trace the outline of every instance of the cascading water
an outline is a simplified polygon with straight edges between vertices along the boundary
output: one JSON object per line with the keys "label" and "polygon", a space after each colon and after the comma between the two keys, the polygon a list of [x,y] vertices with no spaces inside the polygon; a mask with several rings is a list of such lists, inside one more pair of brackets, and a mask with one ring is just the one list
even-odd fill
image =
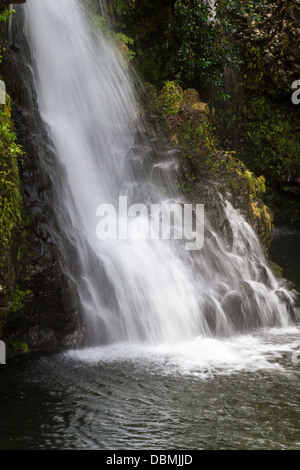
{"label": "cascading water", "polygon": [[209,7],[210,12],[209,21],[213,23],[215,23],[217,18],[216,7],[216,1],[214,0],[206,0],[207,3]]}
{"label": "cascading water", "polygon": [[[263,326],[288,326],[293,319],[294,294],[285,289],[271,272],[254,231],[231,205],[219,196],[229,224],[230,238],[216,233],[206,218],[204,249],[193,252],[184,251],[184,245],[160,240],[99,240],[96,235],[96,208],[105,202],[118,206],[119,195],[128,195],[129,202],[159,203],[167,199],[150,178],[158,171],[171,175],[177,165],[176,152],[171,150],[157,151],[150,147],[151,136],[135,142],[136,131],[146,133],[138,116],[136,97],[124,68],[118,60],[113,46],[98,32],[92,31],[80,0],[28,0],[24,8],[25,18],[25,34],[30,47],[40,113],[54,147],[54,154],[57,159],[49,170],[55,194],[55,211],[60,229],[55,235],[61,254],[65,271],[75,286],[86,323],[87,336],[89,344],[110,343],[124,341],[150,344],[175,343],[200,336],[208,337],[226,335]],[[143,163],[154,152],[164,163]],[[76,271],[72,271],[71,254],[76,258]],[[132,165],[132,161],[141,165],[140,174]]]}

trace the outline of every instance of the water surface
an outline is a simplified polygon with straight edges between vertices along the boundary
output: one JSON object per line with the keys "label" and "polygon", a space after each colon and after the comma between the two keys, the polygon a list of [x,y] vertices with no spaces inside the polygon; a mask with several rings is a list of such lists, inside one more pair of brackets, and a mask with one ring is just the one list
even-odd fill
{"label": "water surface", "polygon": [[160,450],[177,449],[299,449],[300,443],[299,421],[300,415],[299,385],[300,367],[295,361],[300,339],[300,330],[295,327],[286,329],[270,329],[225,340],[201,338],[174,346],[161,346],[117,345],[70,352],[55,355],[30,357],[13,362],[1,369],[0,449],[156,449]]}

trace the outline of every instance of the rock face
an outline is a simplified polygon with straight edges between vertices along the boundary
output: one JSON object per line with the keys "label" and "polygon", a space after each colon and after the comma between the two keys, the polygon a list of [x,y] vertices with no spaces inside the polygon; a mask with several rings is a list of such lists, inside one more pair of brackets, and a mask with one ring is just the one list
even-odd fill
{"label": "rock face", "polygon": [[82,335],[82,323],[79,313],[73,305],[77,305],[76,298],[72,296],[67,279],[63,275],[57,251],[50,228],[56,223],[49,203],[52,185],[40,168],[40,158],[47,158],[47,155],[40,155],[36,137],[41,134],[50,150],[51,146],[39,117],[34,97],[30,98],[32,81],[30,71],[19,56],[19,43],[23,38],[17,36],[13,44],[7,44],[5,59],[1,65],[1,75],[6,84],[7,91],[12,99],[12,115],[18,140],[25,152],[19,163],[19,170],[23,203],[22,211],[23,215],[22,225],[19,231],[15,231],[11,245],[3,255],[4,267],[1,280],[0,305],[2,321],[1,336],[6,342],[8,355],[20,352],[20,344],[27,344],[25,351],[52,351],[66,347],[74,347],[80,343]]}

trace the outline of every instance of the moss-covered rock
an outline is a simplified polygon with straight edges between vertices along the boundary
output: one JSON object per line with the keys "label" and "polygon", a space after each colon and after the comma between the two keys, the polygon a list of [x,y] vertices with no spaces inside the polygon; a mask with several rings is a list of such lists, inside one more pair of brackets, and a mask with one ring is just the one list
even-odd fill
{"label": "moss-covered rock", "polygon": [[206,159],[202,160],[200,167],[201,173],[218,184],[218,188],[230,201],[234,207],[240,211],[257,232],[263,245],[267,251],[269,249],[272,238],[273,224],[273,214],[270,208],[266,206],[262,198],[266,191],[265,180],[263,176],[257,177],[251,172],[246,167],[240,160],[238,160],[233,152],[216,150],[210,154],[208,153]]}
{"label": "moss-covered rock", "polygon": [[186,150],[192,149],[206,144],[209,122],[210,111],[208,104],[201,101],[198,92],[193,89],[183,90],[175,81],[167,81],[161,91],[157,92],[153,86],[146,84],[146,89],[150,94],[151,99],[150,106],[151,109],[162,114],[163,118],[166,123],[171,141],[179,145]]}
{"label": "moss-covered rock", "polygon": [[21,157],[23,152],[20,146],[16,142],[16,137],[10,117],[10,107],[3,104],[0,113],[0,335],[3,336],[3,327],[6,322],[7,316],[12,307],[13,299],[13,294],[20,267],[20,263],[22,258],[23,232],[24,227],[23,218],[22,192],[19,175],[17,159]]}
{"label": "moss-covered rock", "polygon": [[202,102],[197,91],[193,89],[184,90],[174,82],[167,82],[160,92],[156,91],[154,87],[147,83],[146,88],[150,95],[150,108],[156,112],[160,112],[163,120],[165,121],[170,139],[175,145],[180,147],[184,150],[185,166],[188,161],[188,167],[181,181],[174,182],[183,194],[188,194],[191,199],[201,199],[202,204],[207,202],[208,208],[212,203],[210,191],[202,189],[208,186],[216,186],[215,190],[221,192],[228,198],[235,208],[239,209],[256,230],[266,250],[269,248],[272,236],[272,224],[273,216],[271,210],[264,204],[262,197],[266,190],[266,182],[263,176],[257,177],[237,158],[234,152],[219,150],[215,137],[211,112],[207,103]]}

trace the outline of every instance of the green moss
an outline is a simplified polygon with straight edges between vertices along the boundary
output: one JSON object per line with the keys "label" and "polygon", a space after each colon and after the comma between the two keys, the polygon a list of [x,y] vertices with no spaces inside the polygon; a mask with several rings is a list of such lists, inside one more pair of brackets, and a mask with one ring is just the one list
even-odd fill
{"label": "green moss", "polygon": [[24,291],[20,290],[18,286],[16,286],[13,295],[12,304],[11,308],[11,312],[16,312],[22,308],[23,306],[23,299],[27,296],[31,295],[31,291],[30,290]]}
{"label": "green moss", "polygon": [[164,113],[168,116],[172,116],[178,113],[181,107],[183,100],[183,91],[181,87],[174,81],[166,81],[164,86],[158,98],[161,107]]}
{"label": "green moss", "polygon": [[283,268],[277,264],[276,263],[272,263],[271,266],[273,272],[275,276],[279,277],[280,278],[284,277],[283,276]]}
{"label": "green moss", "polygon": [[21,215],[22,201],[22,197],[20,191],[20,184],[17,159],[23,154],[22,148],[16,144],[16,136],[14,132],[12,122],[8,111],[1,110],[0,113],[0,247],[7,247],[11,240],[14,232],[21,223],[22,219]]}
{"label": "green moss", "polygon": [[207,127],[204,122],[195,127],[192,123],[187,122],[183,122],[178,131],[178,140],[184,149],[187,150],[190,148],[197,146],[197,144],[206,138]]}
{"label": "green moss", "polygon": [[14,342],[9,344],[9,356],[11,357],[17,355],[25,354],[29,354],[30,352],[30,350],[26,342]]}
{"label": "green moss", "polygon": [[193,192],[196,179],[196,177],[188,172],[185,172],[182,178],[180,179],[177,178],[175,182],[175,189],[181,193],[182,194],[187,195],[191,195]]}

